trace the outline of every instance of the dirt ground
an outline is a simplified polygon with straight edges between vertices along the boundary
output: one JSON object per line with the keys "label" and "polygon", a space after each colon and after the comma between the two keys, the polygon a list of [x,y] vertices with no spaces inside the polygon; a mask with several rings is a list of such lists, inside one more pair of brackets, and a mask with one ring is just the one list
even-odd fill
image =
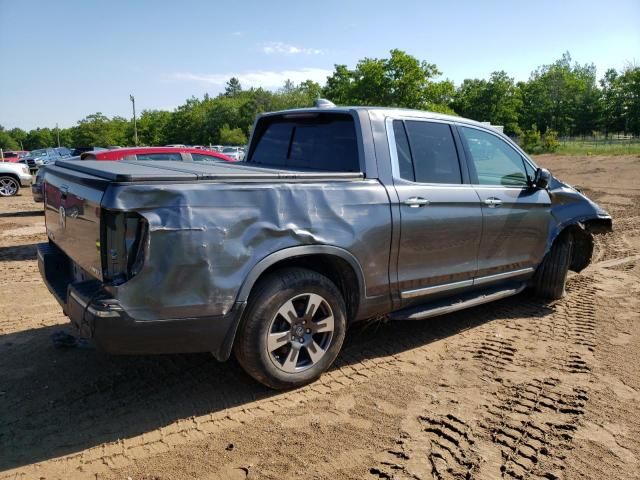
{"label": "dirt ground", "polygon": [[68,329],[65,316],[40,279],[35,258],[35,245],[45,240],[43,215],[28,191],[0,203],[0,478],[181,479],[304,478],[357,479],[484,479],[511,478],[640,479],[640,156],[574,157],[542,156],[537,160],[567,182],[578,185],[613,214],[615,232],[598,238],[594,262],[586,271],[570,276],[567,297],[547,305],[526,293],[496,303],[426,321],[370,325],[352,328],[336,365],[316,383],[295,391],[276,394],[250,380],[233,361],[221,365],[207,354],[148,357],[111,357],[84,345],[66,349],[55,348],[51,335]]}

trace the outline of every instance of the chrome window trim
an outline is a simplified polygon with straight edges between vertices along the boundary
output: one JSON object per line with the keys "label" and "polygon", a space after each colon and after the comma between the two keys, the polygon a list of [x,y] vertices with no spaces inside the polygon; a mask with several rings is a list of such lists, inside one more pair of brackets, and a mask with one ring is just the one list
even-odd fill
{"label": "chrome window trim", "polygon": [[471,280],[467,280],[449,283],[433,286],[410,290],[401,291],[400,295],[402,299],[408,299],[461,288],[479,285],[483,285],[492,282],[525,275],[533,273],[536,269],[530,267],[476,278]]}

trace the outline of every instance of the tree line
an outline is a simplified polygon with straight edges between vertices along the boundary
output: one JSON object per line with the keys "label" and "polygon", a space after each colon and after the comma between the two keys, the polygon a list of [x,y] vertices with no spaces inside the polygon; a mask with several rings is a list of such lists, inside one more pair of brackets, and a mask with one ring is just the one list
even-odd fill
{"label": "tree line", "polygon": [[[214,97],[205,94],[203,98],[191,97],[173,111],[143,110],[137,121],[139,143],[143,145],[186,144],[197,145],[246,143],[255,117],[259,113],[290,108],[311,106],[316,98],[324,96],[338,105],[372,105],[422,109],[452,114],[503,126],[506,134],[522,139],[529,150],[553,148],[556,136],[592,135],[595,131],[607,136],[613,133],[640,135],[640,67],[632,64],[621,70],[610,69],[598,80],[594,64],[579,65],[566,53],[553,63],[535,68],[528,80],[517,82],[504,71],[493,72],[488,79],[466,79],[457,87],[449,80],[440,78],[442,74],[436,65],[418,59],[400,50],[393,49],[388,58],[363,58],[351,69],[346,65],[336,65],[324,86],[309,80],[296,85],[289,81],[281,88],[275,91],[258,88],[244,89],[236,77],[228,81],[224,92]],[[99,112],[87,116],[72,127],[62,129],[38,128],[27,131],[17,128],[8,130],[0,126],[0,148],[29,150],[58,145],[77,146],[93,146],[132,145],[134,136],[133,121],[119,116],[109,118]]]}

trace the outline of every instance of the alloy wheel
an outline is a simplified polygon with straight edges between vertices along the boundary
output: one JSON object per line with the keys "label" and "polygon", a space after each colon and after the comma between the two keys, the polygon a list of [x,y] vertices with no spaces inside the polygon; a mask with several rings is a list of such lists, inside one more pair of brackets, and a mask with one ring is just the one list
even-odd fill
{"label": "alloy wheel", "polygon": [[11,178],[5,177],[0,179],[0,196],[12,196],[16,194],[18,190],[18,185],[16,181]]}
{"label": "alloy wheel", "polygon": [[266,345],[268,355],[273,364],[279,369],[287,373],[299,373],[312,367],[323,358],[331,344],[334,332],[334,314],[329,304],[322,296],[312,293],[304,293],[295,296],[286,301],[279,309],[271,321],[268,330]]}

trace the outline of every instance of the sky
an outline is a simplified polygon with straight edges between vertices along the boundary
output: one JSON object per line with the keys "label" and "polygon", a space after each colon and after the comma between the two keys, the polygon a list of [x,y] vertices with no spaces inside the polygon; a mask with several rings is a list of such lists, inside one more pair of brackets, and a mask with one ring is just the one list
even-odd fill
{"label": "sky", "polygon": [[504,70],[517,80],[526,80],[537,66],[552,63],[568,50],[575,62],[596,64],[599,77],[609,68],[621,69],[629,63],[640,64],[640,0],[582,1],[459,0],[455,1],[407,0],[238,1],[190,0],[0,0],[0,124],[6,128],[68,127],[92,112],[131,117],[130,93],[136,96],[136,109],[173,109],[191,96],[216,95],[232,75],[239,78],[243,87],[279,88],[287,78],[297,83],[310,78],[323,84],[336,63],[352,67],[363,57],[384,58],[395,47],[421,59],[437,65],[445,77],[459,85],[465,78],[487,78],[492,71]]}

